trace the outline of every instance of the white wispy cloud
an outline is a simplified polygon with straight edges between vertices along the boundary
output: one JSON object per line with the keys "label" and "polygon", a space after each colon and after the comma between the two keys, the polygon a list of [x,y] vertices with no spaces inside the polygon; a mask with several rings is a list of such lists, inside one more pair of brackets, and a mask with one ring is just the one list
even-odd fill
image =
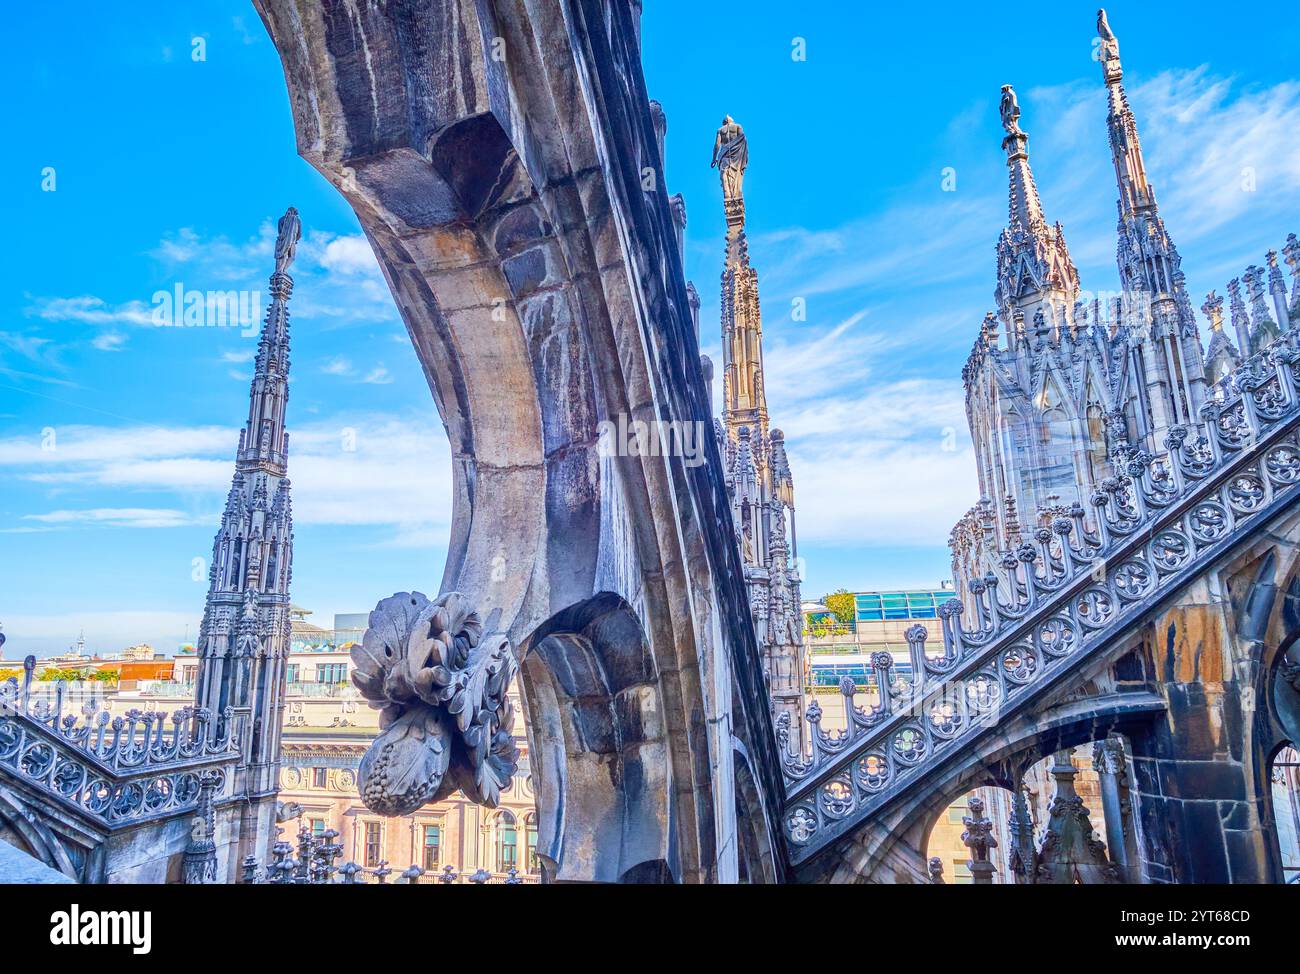
{"label": "white wispy cloud", "polygon": [[81,295],[72,297],[37,297],[27,309],[27,314],[45,320],[57,322],[76,322],[99,325],[113,324],[154,325],[151,306],[141,300],[131,300],[113,305],[99,297],[91,295]]}
{"label": "white wispy cloud", "polygon": [[117,332],[104,332],[91,339],[92,346],[100,351],[113,352],[123,351],[128,340],[124,334]]}
{"label": "white wispy cloud", "polygon": [[[64,502],[56,510],[24,512],[17,526],[151,528],[213,523],[230,484],[237,430],[213,427],[137,428],[118,429],[82,426],[57,430],[53,449],[42,449],[40,436],[0,439],[0,466],[5,476],[57,491]],[[392,528],[392,538],[376,537],[377,542],[412,543],[413,537],[444,545],[451,512],[450,456],[444,429],[435,421],[353,414],[294,427],[290,460],[295,522],[301,525],[367,525]],[[135,493],[170,494],[179,502],[164,508],[67,504],[68,498],[104,496],[106,491],[117,500]]]}
{"label": "white wispy cloud", "polygon": [[20,332],[0,331],[0,374],[10,379],[29,380],[58,385],[70,386],[76,384],[61,374],[66,371],[59,359],[57,345],[49,338],[42,335]]}
{"label": "white wispy cloud", "polygon": [[325,241],[319,252],[319,264],[327,270],[350,275],[365,275],[376,277],[382,273],[370,245],[362,234],[333,237]]}
{"label": "white wispy cloud", "polygon": [[25,519],[49,525],[71,525],[92,524],[113,527],[144,528],[164,528],[185,526],[190,524],[216,522],[216,517],[197,519],[183,511],[159,508],[97,508],[76,510],[57,510],[46,513],[25,515]]}
{"label": "white wispy cloud", "polygon": [[928,442],[874,438],[847,440],[832,450],[807,451],[802,447],[789,451],[795,479],[797,532],[801,543],[859,547],[944,544],[952,526],[978,495],[972,450],[948,450],[940,436]]}

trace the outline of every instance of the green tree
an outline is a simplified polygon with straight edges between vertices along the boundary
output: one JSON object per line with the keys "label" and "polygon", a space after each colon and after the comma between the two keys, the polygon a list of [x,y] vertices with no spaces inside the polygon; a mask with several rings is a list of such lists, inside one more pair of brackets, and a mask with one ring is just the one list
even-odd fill
{"label": "green tree", "polygon": [[842,588],[824,596],[821,601],[833,613],[840,624],[850,626],[855,622],[855,605],[853,593]]}

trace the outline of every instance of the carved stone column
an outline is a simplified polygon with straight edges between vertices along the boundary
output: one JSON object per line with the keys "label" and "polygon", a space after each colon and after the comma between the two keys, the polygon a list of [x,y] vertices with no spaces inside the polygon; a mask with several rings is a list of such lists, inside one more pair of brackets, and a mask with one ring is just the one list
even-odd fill
{"label": "carved stone column", "polygon": [[1129,882],[1135,881],[1129,855],[1129,846],[1132,835],[1132,821],[1126,793],[1127,762],[1122,740],[1117,737],[1109,737],[1094,744],[1093,765],[1099,777],[1108,851],[1111,860]]}

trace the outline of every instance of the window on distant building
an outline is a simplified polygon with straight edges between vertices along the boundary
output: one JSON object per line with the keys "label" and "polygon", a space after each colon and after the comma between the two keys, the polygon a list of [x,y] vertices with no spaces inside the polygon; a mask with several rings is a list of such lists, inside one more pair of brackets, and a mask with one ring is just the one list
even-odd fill
{"label": "window on distant building", "polygon": [[322,789],[327,788],[327,769],[322,767],[314,767],[312,770],[312,787]]}
{"label": "window on distant building", "polygon": [[535,874],[539,873],[539,868],[537,852],[538,836],[537,819],[535,813],[529,813],[525,818],[526,840],[526,869],[528,873]]}
{"label": "window on distant building", "polygon": [[345,682],[347,677],[346,669],[347,663],[330,663],[326,664],[316,664],[317,682],[329,684],[335,684]]}
{"label": "window on distant building", "polygon": [[426,871],[436,870],[440,864],[440,852],[441,830],[440,825],[424,825],[423,830],[423,859],[422,868]]}
{"label": "window on distant building", "polygon": [[311,831],[314,837],[320,838],[324,833],[326,829],[326,824],[324,819],[314,818],[310,820]]}
{"label": "window on distant building", "polygon": [[378,822],[365,822],[365,846],[364,850],[365,864],[366,868],[374,868],[378,866],[382,856],[382,825]]}
{"label": "window on distant building", "polygon": [[287,664],[286,671],[286,676],[287,682],[291,684],[299,682],[299,670],[300,664],[295,663]]}
{"label": "window on distant building", "polygon": [[505,872],[517,866],[517,832],[516,821],[512,813],[508,811],[501,811],[497,819],[497,872]]}

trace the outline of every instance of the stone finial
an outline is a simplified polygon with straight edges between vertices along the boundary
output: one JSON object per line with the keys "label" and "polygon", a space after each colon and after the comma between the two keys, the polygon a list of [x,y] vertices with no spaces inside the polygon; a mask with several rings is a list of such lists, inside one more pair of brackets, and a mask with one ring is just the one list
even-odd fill
{"label": "stone finial", "polygon": [[943,874],[944,872],[942,859],[936,856],[929,859],[927,868],[931,883],[940,885],[944,884]]}
{"label": "stone finial", "polygon": [[1223,324],[1223,299],[1217,295],[1216,291],[1213,290],[1207,294],[1206,300],[1201,309],[1210,321],[1212,331],[1221,331]]}
{"label": "stone finial", "polygon": [[1300,243],[1295,232],[1288,235],[1286,244],[1283,249],[1284,260],[1290,269],[1293,279],[1290,311],[1293,320],[1300,320]]}
{"label": "stone finial", "polygon": [[[214,795],[223,778],[216,771],[206,770],[199,774],[199,793],[197,806],[191,826],[191,837],[183,856],[183,879],[186,884],[213,884],[217,882],[217,861],[215,837]],[[245,875],[249,874],[246,860],[244,864]]]}
{"label": "stone finial", "polygon": [[992,884],[995,867],[990,860],[990,851],[998,846],[996,838],[992,833],[994,823],[984,816],[985,808],[983,800],[974,794],[968,801],[969,814],[961,819],[965,829],[961,837],[972,855],[968,863],[975,884]]}
{"label": "stone finial", "polygon": [[1104,844],[1094,837],[1088,808],[1076,791],[1074,779],[1078,773],[1073,763],[1070,748],[1055,753],[1050,773],[1054,781],[1054,794],[1049,809],[1049,819],[1037,857],[1036,883],[1082,884],[1119,882],[1120,877],[1116,865],[1108,859]]}

